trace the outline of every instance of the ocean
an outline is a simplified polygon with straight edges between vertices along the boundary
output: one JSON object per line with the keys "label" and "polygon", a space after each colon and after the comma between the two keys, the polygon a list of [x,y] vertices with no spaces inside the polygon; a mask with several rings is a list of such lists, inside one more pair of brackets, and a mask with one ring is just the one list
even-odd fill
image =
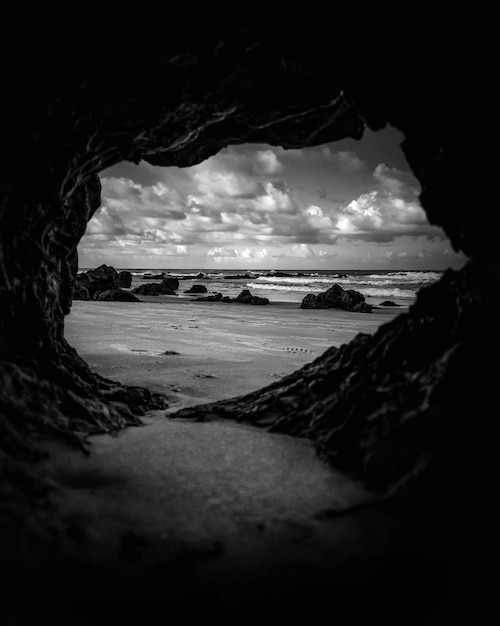
{"label": "ocean", "polygon": [[[386,300],[390,300],[401,306],[408,306],[413,303],[419,289],[438,280],[443,272],[438,270],[418,271],[400,270],[281,270],[232,270],[216,271],[212,269],[200,269],[179,270],[148,268],[122,268],[133,273],[133,288],[149,280],[159,282],[159,278],[145,279],[146,274],[157,275],[162,273],[182,279],[178,291],[180,297],[192,298],[193,294],[183,294],[192,284],[204,284],[209,292],[220,292],[231,297],[237,296],[242,289],[249,289],[253,295],[267,297],[272,302],[280,302],[284,301],[300,303],[306,294],[316,294],[326,290],[335,283],[346,289],[352,289],[363,293],[368,304],[377,305]],[[205,278],[195,278],[199,274],[203,274]],[[82,268],[78,271],[85,271],[90,268]]]}

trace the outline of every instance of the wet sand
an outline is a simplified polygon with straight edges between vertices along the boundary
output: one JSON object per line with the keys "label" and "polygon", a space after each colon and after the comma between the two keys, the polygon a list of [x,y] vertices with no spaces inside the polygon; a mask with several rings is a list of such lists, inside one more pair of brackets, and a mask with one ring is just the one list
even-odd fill
{"label": "wet sand", "polygon": [[383,323],[393,318],[401,309],[377,309],[371,314],[352,313],[338,310],[302,310],[294,303],[280,303],[263,306],[203,302],[165,296],[144,298],[142,303],[100,302],[74,302],[70,315],[66,319],[66,338],[99,374],[126,384],[146,386],[169,397],[173,409],[240,395],[263,387],[301,367],[321,355],[327,348],[348,342],[359,332],[373,333]]}

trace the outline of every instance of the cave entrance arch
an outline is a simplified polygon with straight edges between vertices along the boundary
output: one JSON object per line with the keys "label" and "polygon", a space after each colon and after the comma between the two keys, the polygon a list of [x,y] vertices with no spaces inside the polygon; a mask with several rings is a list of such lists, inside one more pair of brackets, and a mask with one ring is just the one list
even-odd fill
{"label": "cave entrance arch", "polygon": [[[374,132],[366,131],[364,140],[346,140],[310,148],[289,151],[268,145],[248,144],[229,147],[196,166],[185,168],[161,168],[146,164],[121,163],[101,173],[102,205],[90,222],[79,248],[79,268],[89,269],[104,262],[122,271],[132,270],[133,284],[123,285],[147,302],[169,301],[160,318],[146,319],[139,312],[138,327],[119,340],[116,325],[103,318],[107,333],[91,351],[84,349],[93,337],[89,327],[87,343],[71,323],[79,351],[93,364],[101,361],[101,374],[128,384],[139,384],[167,395],[174,404],[207,402],[253,391],[313,360],[330,346],[348,342],[357,333],[354,319],[350,330],[333,333],[325,326],[322,339],[315,339],[312,346],[296,337],[291,326],[288,338],[272,337],[259,341],[258,327],[251,324],[254,313],[260,318],[261,310],[247,311],[245,329],[239,324],[226,333],[230,345],[226,347],[223,333],[217,343],[206,328],[200,330],[199,318],[217,312],[211,307],[177,311],[178,318],[169,316],[171,306],[177,307],[170,296],[154,295],[164,274],[172,277],[182,306],[184,298],[213,297],[216,292],[233,299],[246,287],[259,297],[271,299],[270,315],[281,311],[273,306],[286,301],[298,307],[308,292],[318,293],[335,284],[362,292],[373,307],[385,300],[395,298],[402,311],[413,302],[418,285],[438,279],[439,273],[428,271],[446,262],[445,244],[429,245],[427,237],[442,237],[439,229],[430,226],[418,204],[419,184],[410,174],[399,144],[404,137],[394,129]],[[229,362],[237,347],[243,354],[230,373],[219,369],[211,356],[204,365],[193,362],[194,353],[206,345],[227,353],[223,358]],[[382,321],[380,306],[366,325],[364,315],[358,316],[358,332],[373,332]],[[76,293],[74,299],[94,297],[94,289],[105,290],[117,280],[111,269],[108,287],[94,277],[90,297],[82,281],[84,295]],[[252,340],[269,358],[250,367],[244,363],[257,358],[251,347]],[[439,259],[422,264],[423,242]],[[235,378],[225,396],[218,395],[217,389],[228,376]],[[217,305],[220,313],[243,313],[240,307]],[[184,295],[186,288],[194,285],[212,293]],[[288,355],[287,362],[270,367],[278,355]],[[180,351],[180,358],[166,359],[163,352]],[[102,340],[109,342],[110,355],[102,355]],[[123,342],[137,336],[128,350]],[[167,320],[171,333],[163,337]],[[312,314],[302,313],[303,323]],[[240,338],[230,342],[232,334]],[[258,335],[251,337],[252,327]],[[195,347],[188,342],[197,339]]]}
{"label": "cave entrance arch", "polygon": [[[365,127],[377,130],[389,122],[405,134],[404,152],[422,187],[421,201],[430,221],[443,227],[455,249],[463,251],[471,260],[461,272],[447,272],[435,289],[422,294],[412,316],[397,322],[374,340],[362,339],[325,355],[324,367],[310,374],[315,403],[292,410],[275,427],[302,433],[295,418],[309,414],[307,434],[315,438],[323,454],[392,493],[403,491],[434,499],[441,514],[449,510],[443,503],[458,502],[465,485],[470,489],[485,472],[481,446],[490,426],[481,418],[493,398],[485,357],[490,300],[487,287],[492,259],[491,233],[484,241],[477,223],[467,219],[466,194],[456,203],[450,203],[450,190],[456,187],[456,127],[448,112],[459,110],[462,123],[470,125],[466,103],[456,96],[463,93],[463,80],[451,71],[449,59],[434,59],[422,77],[418,63],[406,56],[408,67],[396,86],[391,75],[375,75],[365,59],[345,58],[340,67],[332,67],[330,41],[286,40],[279,46],[248,27],[233,32],[222,27],[189,42],[173,33],[160,57],[147,65],[141,95],[130,93],[129,72],[140,74],[144,57],[139,55],[110,76],[95,71],[95,66],[70,57],[70,72],[62,54],[54,61],[43,49],[22,68],[6,103],[5,155],[27,153],[38,165],[28,186],[16,160],[5,163],[0,230],[1,441],[8,517],[6,537],[11,537],[13,525],[24,530],[35,520],[43,526],[38,486],[44,481],[32,460],[39,457],[39,440],[58,434],[78,441],[82,433],[112,430],[137,421],[138,414],[161,403],[161,399],[142,389],[122,387],[96,377],[63,337],[63,318],[70,308],[76,264],[75,248],[89,218],[99,206],[99,171],[123,159],[162,165],[190,165],[210,156],[232,141],[267,142],[293,149],[348,137],[360,138]],[[203,409],[254,420],[278,410],[275,393]],[[470,415],[479,415],[481,428],[469,429]],[[463,468],[464,450],[474,470]],[[8,555],[20,544],[10,541]]]}

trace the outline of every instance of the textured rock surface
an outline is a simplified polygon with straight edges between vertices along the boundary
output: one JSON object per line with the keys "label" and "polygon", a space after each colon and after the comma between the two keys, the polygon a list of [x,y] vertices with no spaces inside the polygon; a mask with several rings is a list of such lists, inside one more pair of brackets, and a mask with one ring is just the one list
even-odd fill
{"label": "textured rock surface", "polygon": [[215,294],[208,296],[198,298],[195,300],[202,301],[217,302],[232,303],[256,305],[265,305],[269,304],[269,299],[252,295],[248,289],[243,289],[237,297],[233,298],[229,296],[224,296],[219,292]]}
{"label": "textured rock surface", "polygon": [[[349,345],[328,352],[303,371],[255,395],[189,413],[197,419],[212,413],[267,424],[276,429],[313,436],[322,455],[363,476],[373,486],[391,492],[430,488],[448,501],[461,492],[472,494],[486,475],[486,442],[493,440],[491,406],[496,406],[495,387],[484,357],[491,351],[493,269],[496,265],[495,229],[484,228],[482,220],[470,218],[470,209],[477,201],[477,189],[462,175],[464,138],[480,138],[483,119],[470,110],[473,103],[487,101],[474,64],[458,62],[445,44],[421,46],[407,36],[404,45],[389,54],[391,72],[374,65],[373,56],[383,37],[371,42],[359,37],[346,53],[336,41],[331,23],[321,37],[316,29],[257,29],[250,26],[190,26],[189,35],[175,27],[155,45],[151,37],[145,45],[120,46],[119,63],[114,46],[66,45],[40,28],[39,42],[31,35],[32,50],[4,67],[4,83],[0,209],[0,452],[2,463],[2,536],[11,551],[26,545],[25,534],[44,525],[39,504],[44,485],[34,461],[40,456],[37,439],[57,435],[79,440],[84,432],[114,430],[137,421],[137,413],[162,404],[145,391],[120,387],[95,375],[63,338],[64,315],[69,314],[78,264],[76,248],[90,218],[100,205],[99,171],[123,160],[161,165],[193,166],[229,144],[260,142],[296,149],[349,137],[360,138],[366,127],[376,131],[390,123],[404,133],[403,151],[422,188],[421,201],[430,222],[443,227],[454,249],[463,251],[473,260],[464,272],[447,274],[437,287],[425,291],[411,311],[379,331],[374,338],[360,336]],[[35,164],[27,182],[22,157]],[[140,77],[140,90],[131,87],[131,77]],[[477,496],[473,503],[479,508],[485,501]],[[459,510],[463,520],[468,503]]]}
{"label": "textured rock surface", "polygon": [[299,308],[306,309],[324,309],[333,308],[362,313],[372,313],[372,307],[366,303],[363,295],[355,290],[344,290],[339,284],[335,284],[326,291],[318,294],[309,294],[305,296]]}
{"label": "textured rock surface", "polygon": [[125,270],[118,273],[118,283],[120,288],[130,288],[132,283],[132,277],[133,279],[131,272]]}
{"label": "textured rock surface", "polygon": [[[473,342],[474,321],[481,313],[482,297],[478,269],[471,264],[459,272],[448,271],[440,282],[421,291],[410,311],[382,326],[374,336],[360,334],[350,343],[338,348],[332,347],[309,365],[262,390],[239,398],[181,410],[172,416],[201,420],[220,417],[253,423],[275,431],[313,438],[319,453],[335,465],[363,479],[372,488],[386,493],[415,488],[421,478],[420,486],[432,484],[442,499],[449,497],[455,486],[460,491],[470,480],[470,466],[462,467],[460,457],[465,440],[459,445],[460,438],[470,430],[468,419],[476,404],[484,407],[485,399],[470,394],[487,378],[487,366],[472,355],[482,347]],[[477,464],[482,433],[470,433],[467,450]],[[472,359],[478,369],[473,373],[468,371],[467,364]]]}
{"label": "textured rock surface", "polygon": [[267,298],[252,295],[248,289],[243,289],[237,297],[235,297],[233,301],[237,303],[243,304],[260,305],[264,305],[269,304],[269,299]]}
{"label": "textured rock surface", "polygon": [[97,268],[89,270],[85,273],[88,279],[85,284],[89,292],[91,299],[95,299],[94,297],[97,292],[103,292],[109,290],[114,290],[119,289],[119,285],[118,272],[112,267],[103,264]]}
{"label": "textured rock surface", "polygon": [[132,290],[134,294],[135,293],[145,295],[177,295],[174,289],[178,289],[179,281],[174,278],[164,278],[161,283],[148,283],[140,285]]}
{"label": "textured rock surface", "polygon": [[207,293],[207,287],[203,285],[195,284],[190,287],[190,289],[184,291],[184,293]]}
{"label": "textured rock surface", "polygon": [[131,293],[120,289],[112,289],[99,293],[97,300],[100,301],[111,301],[134,302],[141,302],[138,298]]}

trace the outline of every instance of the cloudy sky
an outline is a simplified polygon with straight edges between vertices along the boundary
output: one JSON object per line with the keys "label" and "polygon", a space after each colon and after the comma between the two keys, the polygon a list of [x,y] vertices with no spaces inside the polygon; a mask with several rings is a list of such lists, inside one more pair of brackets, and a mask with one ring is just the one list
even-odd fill
{"label": "cloudy sky", "polygon": [[102,205],[90,222],[78,249],[80,267],[93,267],[105,263],[120,268],[209,269],[441,269],[463,265],[464,258],[454,252],[441,229],[429,225],[418,202],[419,184],[411,173],[399,146],[402,137],[394,128],[374,133],[368,130],[361,141],[347,140],[312,148],[293,150],[255,144],[228,147],[201,164],[188,168],[164,168],[141,164],[121,163],[102,172]]}

